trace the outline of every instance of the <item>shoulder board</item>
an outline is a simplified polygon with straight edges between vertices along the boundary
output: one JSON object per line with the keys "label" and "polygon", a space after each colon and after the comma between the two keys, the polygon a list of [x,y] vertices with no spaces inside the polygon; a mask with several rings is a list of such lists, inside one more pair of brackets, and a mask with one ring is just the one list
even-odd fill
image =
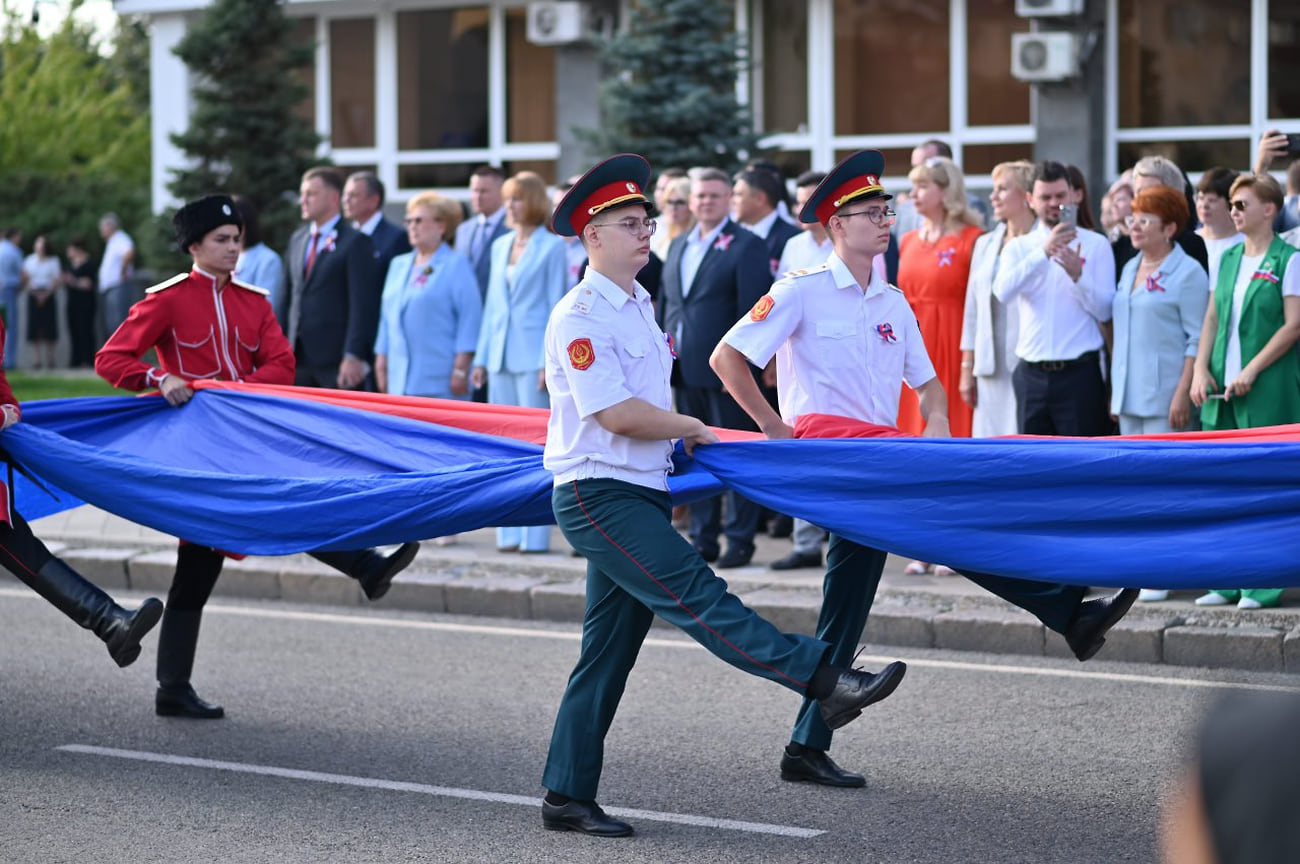
{"label": "shoulder board", "polygon": [[153,294],[164,290],[188,279],[190,274],[188,272],[178,274],[171,278],[146,289],[146,294]]}
{"label": "shoulder board", "polygon": [[570,312],[585,315],[590,314],[592,306],[596,298],[596,292],[588,286],[580,285],[577,290],[570,307]]}
{"label": "shoulder board", "polygon": [[269,291],[266,289],[236,280],[232,278],[230,284],[236,287],[259,294],[266,297],[269,297]]}
{"label": "shoulder board", "polygon": [[828,271],[829,264],[823,264],[816,267],[810,268],[804,268],[790,271],[784,274],[782,278],[796,278]]}

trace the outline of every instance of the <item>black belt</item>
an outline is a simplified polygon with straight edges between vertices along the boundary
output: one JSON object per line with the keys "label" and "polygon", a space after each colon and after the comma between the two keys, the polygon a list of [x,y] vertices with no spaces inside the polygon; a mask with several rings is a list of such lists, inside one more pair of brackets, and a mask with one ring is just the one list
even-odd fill
{"label": "black belt", "polygon": [[1096,349],[1085,353],[1073,359],[1067,360],[1033,361],[1024,361],[1028,367],[1041,371],[1050,372],[1059,372],[1075,366],[1088,363],[1099,364],[1099,353]]}

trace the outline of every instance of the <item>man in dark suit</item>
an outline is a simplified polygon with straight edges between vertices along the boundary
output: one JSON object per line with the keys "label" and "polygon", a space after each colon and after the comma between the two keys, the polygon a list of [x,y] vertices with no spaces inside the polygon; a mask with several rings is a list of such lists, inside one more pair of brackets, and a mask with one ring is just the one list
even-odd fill
{"label": "man in dark suit", "polygon": [[779,217],[777,206],[785,197],[781,178],[773,173],[759,169],[748,169],[737,174],[732,189],[732,212],[737,222],[763,240],[766,247],[773,278],[778,277],[777,268],[787,241],[798,235],[801,230]]}
{"label": "man in dark suit", "polygon": [[371,238],[376,265],[377,279],[375,287],[381,294],[388,268],[394,256],[411,251],[411,247],[405,229],[386,219],[383,214],[385,195],[384,185],[372,171],[359,171],[349,175],[343,191],[342,204],[344,217],[350,221],[353,227]]}
{"label": "man in dark suit", "polygon": [[292,235],[285,259],[289,288],[277,314],[293,349],[296,362],[295,385],[352,389],[361,387],[369,374],[380,309],[379,282],[371,239],[343,219],[339,207],[344,184],[341,173],[332,167],[314,167],[304,174],[301,186],[301,215],[308,222]]}
{"label": "man in dark suit", "polygon": [[477,168],[471,176],[469,188],[471,216],[457,227],[454,249],[470,260],[478,280],[481,294],[485,296],[490,272],[490,249],[494,240],[511,230],[505,224],[505,213],[502,191],[505,175],[500,168],[485,165]]}
{"label": "man in dark suit", "polygon": [[[674,340],[678,353],[673,379],[679,411],[712,425],[738,429],[755,429],[751,419],[725,391],[709,364],[709,356],[728,329],[760,299],[772,283],[772,271],[764,241],[727,218],[732,184],[730,176],[718,169],[704,168],[691,170],[690,208],[697,225],[670,245],[664,267],[659,304],[660,325]],[[728,491],[726,524],[721,521],[721,496],[691,506],[691,541],[706,559],[721,568],[744,566],[752,559],[759,508],[739,494]],[[727,552],[719,558],[719,531],[727,535]]]}

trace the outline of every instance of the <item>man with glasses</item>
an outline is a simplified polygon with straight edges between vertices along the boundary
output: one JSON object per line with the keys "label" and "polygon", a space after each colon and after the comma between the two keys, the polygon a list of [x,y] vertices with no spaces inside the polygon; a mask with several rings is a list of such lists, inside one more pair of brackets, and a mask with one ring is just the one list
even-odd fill
{"label": "man with glasses", "polygon": [[[822,223],[835,249],[822,266],[788,274],[727,332],[710,360],[723,383],[770,439],[791,438],[795,421],[804,414],[831,414],[886,426],[895,426],[901,383],[916,391],[927,437],[948,437],[947,400],[924,346],[917,322],[901,291],[873,273],[873,260],[886,250],[894,214],[880,180],[885,162],[879,151],[866,150],[846,158],[823,180],[801,209],[801,221]],[[1047,626],[1063,635],[1080,661],[1099,651],[1105,633],[1132,606],[1137,590],[1085,603],[1084,588],[958,571],[990,591],[1037,616]],[[832,644],[831,663],[851,663],[875,596],[887,554],[832,533],[828,549],[823,605],[815,635]],[[845,787],[862,787],[865,777],[841,768],[828,755],[833,733],[805,700],[779,766],[782,779]],[[749,364],[764,364],[775,355],[777,362],[780,414],[770,408],[748,374]]]}
{"label": "man with glasses", "polygon": [[[757,301],[772,283],[772,271],[763,241],[728,218],[733,181],[725,172],[714,168],[691,169],[690,209],[697,225],[673,241],[665,261],[659,309],[660,326],[675,339],[678,354],[673,377],[678,410],[714,426],[753,430],[752,422],[723,387],[709,365],[709,356],[731,324]],[[752,557],[760,509],[737,492],[726,492],[726,521],[722,519],[722,495],[691,505],[691,540],[706,560],[726,569],[748,565]],[[727,537],[727,549],[721,553],[719,533]]]}
{"label": "man with glasses", "polygon": [[835,729],[892,692],[906,671],[899,662],[874,675],[829,663],[829,645],[812,637],[784,634],[739,601],[671,524],[667,476],[672,469],[673,440],[680,438],[687,453],[719,439],[701,420],[671,411],[672,343],[655,322],[652,302],[635,277],[647,261],[654,224],[644,191],[651,169],[642,157],[623,153],[596,166],[575,184],[554,212],[553,229],[561,236],[579,236],[591,259],[585,278],[556,305],[546,330],[546,373],[552,401],[543,465],[554,474],[553,506],[558,524],[572,546],[589,560],[581,653],[558,711],[544,775],[543,827],[610,837],[631,835],[633,827],[606,814],[595,802],[603,760],[604,740],[641,645],[655,615],[679,627],[726,663],[818,700],[819,715]]}

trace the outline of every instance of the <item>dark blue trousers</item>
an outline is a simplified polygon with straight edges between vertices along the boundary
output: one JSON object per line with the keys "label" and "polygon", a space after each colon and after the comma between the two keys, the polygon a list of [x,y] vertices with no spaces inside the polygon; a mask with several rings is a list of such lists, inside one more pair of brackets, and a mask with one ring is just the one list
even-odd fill
{"label": "dark blue trousers", "polygon": [[[816,632],[817,637],[831,644],[828,664],[849,666],[859,644],[875,596],[886,559],[886,553],[831,534],[828,548],[823,603]],[[1033,614],[1050,629],[1062,633],[1076,612],[1087,591],[1083,587],[1026,580],[968,571],[958,571],[964,576],[992,593]],[[806,698],[801,706],[791,738],[793,742],[819,750],[829,750],[833,734],[823,722],[814,702]]]}
{"label": "dark blue trousers", "polygon": [[640,648],[655,614],[680,628],[715,655],[739,669],[774,681],[802,695],[827,652],[827,643],[807,636],[783,634],[729,592],[725,582],[714,574],[693,547],[672,528],[669,494],[617,480],[589,479],[562,484],[553,491],[553,510],[568,542],[588,559],[586,603],[580,655],[559,707],[542,784],[548,789],[578,800],[595,800],[603,761],[603,743]]}

